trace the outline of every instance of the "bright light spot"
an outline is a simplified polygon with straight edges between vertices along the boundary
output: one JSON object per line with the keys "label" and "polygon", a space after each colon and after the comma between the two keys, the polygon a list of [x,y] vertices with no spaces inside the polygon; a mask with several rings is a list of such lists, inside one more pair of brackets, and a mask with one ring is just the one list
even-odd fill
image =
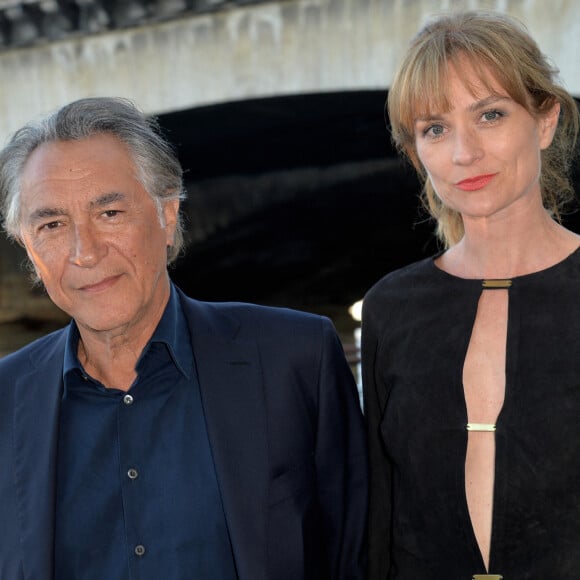
{"label": "bright light spot", "polygon": [[356,302],[349,308],[349,312],[351,316],[355,321],[360,322],[362,317],[362,308],[363,300],[360,300]]}

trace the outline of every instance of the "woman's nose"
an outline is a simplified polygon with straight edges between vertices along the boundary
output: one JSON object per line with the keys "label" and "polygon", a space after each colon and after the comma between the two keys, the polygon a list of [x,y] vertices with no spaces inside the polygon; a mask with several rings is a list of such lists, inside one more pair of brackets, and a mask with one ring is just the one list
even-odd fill
{"label": "woman's nose", "polygon": [[453,137],[453,163],[461,165],[468,165],[481,158],[483,154],[483,152],[479,138],[474,132],[467,129],[459,129],[454,132]]}

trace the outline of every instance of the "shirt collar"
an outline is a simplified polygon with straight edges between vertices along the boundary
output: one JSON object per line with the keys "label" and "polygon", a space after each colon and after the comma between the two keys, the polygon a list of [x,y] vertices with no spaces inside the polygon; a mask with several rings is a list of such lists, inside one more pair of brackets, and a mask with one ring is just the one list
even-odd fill
{"label": "shirt collar", "polygon": [[[136,365],[137,370],[150,348],[151,344],[156,343],[165,344],[173,362],[180,373],[189,378],[189,369],[192,369],[193,355],[189,330],[175,286],[171,282],[170,287],[170,297],[160,321],[151,338],[143,350]],[[63,374],[66,396],[67,374],[76,371],[84,376],[86,374],[78,358],[78,347],[80,334],[76,323],[73,319],[69,325],[64,354]]]}
{"label": "shirt collar", "polygon": [[170,298],[160,321],[150,340],[143,350],[136,364],[137,370],[146,355],[152,343],[160,343],[165,344],[174,363],[178,370],[187,378],[189,378],[189,374],[188,370],[192,368],[193,355],[189,330],[175,286],[171,283],[170,288]]}
{"label": "shirt collar", "polygon": [[[76,323],[72,319],[68,327],[68,331],[65,346],[63,370],[63,377],[76,369],[81,373],[85,374],[77,355],[78,346],[80,335]],[[66,385],[66,379],[65,381],[65,387]]]}

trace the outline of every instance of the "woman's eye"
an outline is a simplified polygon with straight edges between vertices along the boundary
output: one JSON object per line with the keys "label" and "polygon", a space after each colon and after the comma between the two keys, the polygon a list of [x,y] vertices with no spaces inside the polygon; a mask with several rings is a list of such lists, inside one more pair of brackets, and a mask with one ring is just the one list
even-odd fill
{"label": "woman's eye", "polygon": [[436,137],[440,136],[444,133],[444,129],[442,125],[432,125],[428,127],[427,127],[425,131],[424,130],[425,135],[430,135]]}
{"label": "woman's eye", "polygon": [[490,111],[486,111],[482,116],[485,121],[494,121],[503,116],[502,113],[496,110],[492,110]]}

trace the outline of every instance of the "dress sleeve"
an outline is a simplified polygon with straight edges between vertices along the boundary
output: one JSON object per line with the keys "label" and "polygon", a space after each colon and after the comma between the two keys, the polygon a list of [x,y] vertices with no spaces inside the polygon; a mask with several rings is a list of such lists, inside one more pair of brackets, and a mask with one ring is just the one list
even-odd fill
{"label": "dress sleeve", "polygon": [[380,431],[380,427],[386,403],[387,395],[385,387],[377,377],[381,375],[378,371],[380,365],[386,364],[382,354],[379,359],[379,336],[377,331],[379,311],[365,300],[363,308],[361,347],[364,411],[367,424],[368,445],[370,468],[370,494],[368,532],[368,549],[369,569],[368,580],[387,580],[389,576],[391,547],[392,509],[392,469],[391,464],[385,452]]}

